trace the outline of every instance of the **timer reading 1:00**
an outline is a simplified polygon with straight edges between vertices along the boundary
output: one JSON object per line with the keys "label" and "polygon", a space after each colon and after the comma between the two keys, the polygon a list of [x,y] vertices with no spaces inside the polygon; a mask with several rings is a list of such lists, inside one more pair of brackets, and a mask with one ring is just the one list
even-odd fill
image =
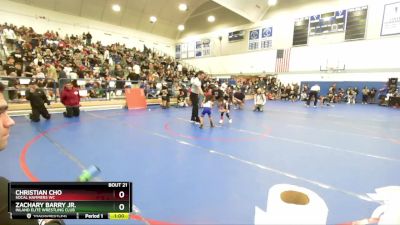
{"label": "timer reading 1:00", "polygon": [[129,213],[109,213],[109,219],[112,220],[128,220],[129,218]]}

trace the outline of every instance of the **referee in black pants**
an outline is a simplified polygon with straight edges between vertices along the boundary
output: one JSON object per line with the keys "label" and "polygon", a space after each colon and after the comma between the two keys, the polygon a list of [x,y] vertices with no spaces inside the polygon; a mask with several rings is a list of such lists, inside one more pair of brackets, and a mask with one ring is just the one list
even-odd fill
{"label": "referee in black pants", "polygon": [[314,96],[314,107],[315,109],[317,104],[318,98],[318,93],[320,92],[320,88],[319,84],[316,84],[312,86],[310,90],[307,102],[307,107],[311,106],[310,105],[311,98]]}
{"label": "referee in black pants", "polygon": [[192,109],[191,122],[198,123],[200,123],[200,120],[198,115],[199,103],[199,95],[203,95],[203,92],[201,86],[201,80],[203,79],[204,73],[203,71],[198,71],[195,76],[191,78],[191,88],[190,99],[192,103]]}

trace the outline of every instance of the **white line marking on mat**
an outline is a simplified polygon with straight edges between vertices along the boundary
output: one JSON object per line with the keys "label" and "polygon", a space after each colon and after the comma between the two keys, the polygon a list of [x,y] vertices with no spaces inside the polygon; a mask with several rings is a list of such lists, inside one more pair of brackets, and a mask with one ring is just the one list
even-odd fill
{"label": "white line marking on mat", "polygon": [[[299,180],[329,190],[337,191],[345,194],[362,200],[372,202],[376,202],[365,195],[358,194],[350,191],[339,188],[326,184],[320,182],[305,178],[289,173],[273,168],[246,160],[237,157],[233,155],[217,151],[213,149],[208,149],[204,147],[189,143],[189,146],[213,154],[236,161],[267,171],[287,177],[293,179]],[[174,141],[183,145],[188,145],[187,142],[176,139],[162,135],[157,133],[153,133],[153,135],[167,139],[171,141]]]}
{"label": "white line marking on mat", "polygon": [[[287,142],[299,144],[307,145],[315,147],[322,149],[325,149],[330,151],[343,152],[361,156],[373,158],[383,160],[398,162],[400,162],[400,159],[396,159],[383,156],[376,155],[364,153],[359,152],[342,148],[333,147],[331,146],[314,143],[288,138],[281,137],[270,135],[248,130],[229,127],[228,129],[234,130],[239,132],[246,133],[259,136],[266,137],[273,139],[282,141]],[[187,121],[189,121],[183,118],[176,118],[179,120]],[[310,149],[313,150],[317,150],[315,149]]]}

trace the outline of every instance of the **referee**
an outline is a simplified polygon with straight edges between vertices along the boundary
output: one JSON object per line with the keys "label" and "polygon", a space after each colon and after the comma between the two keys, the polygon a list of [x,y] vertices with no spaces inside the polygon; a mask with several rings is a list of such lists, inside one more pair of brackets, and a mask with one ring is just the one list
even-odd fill
{"label": "referee", "polygon": [[199,103],[199,95],[203,95],[201,80],[203,79],[204,75],[205,75],[203,71],[200,71],[196,73],[194,77],[191,78],[191,88],[190,99],[192,103],[192,109],[191,122],[194,123],[200,123],[200,120],[198,115]]}
{"label": "referee", "polygon": [[318,93],[320,92],[320,88],[319,84],[316,84],[312,86],[310,90],[307,102],[307,107],[311,106],[310,105],[311,98],[314,97],[314,107],[315,109],[317,104],[318,98]]}

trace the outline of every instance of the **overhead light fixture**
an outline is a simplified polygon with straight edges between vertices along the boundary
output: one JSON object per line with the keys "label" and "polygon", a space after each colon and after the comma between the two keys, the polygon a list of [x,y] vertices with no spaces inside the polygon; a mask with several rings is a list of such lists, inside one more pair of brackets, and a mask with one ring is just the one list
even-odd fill
{"label": "overhead light fixture", "polygon": [[121,11],[121,7],[117,4],[113,4],[115,5],[112,5],[112,10],[116,12],[117,12]]}
{"label": "overhead light fixture", "polygon": [[277,4],[277,0],[268,0],[268,5],[271,6],[275,6]]}
{"label": "overhead light fixture", "polygon": [[179,4],[179,7],[178,7],[180,11],[187,11],[188,7],[187,5],[188,4],[183,3]]}
{"label": "overhead light fixture", "polygon": [[178,28],[179,31],[183,31],[185,29],[184,25],[179,25]]}
{"label": "overhead light fixture", "polygon": [[155,23],[157,21],[157,17],[153,16],[150,16],[150,21],[151,23]]}
{"label": "overhead light fixture", "polygon": [[208,22],[213,23],[215,20],[215,16],[211,15],[207,18]]}

